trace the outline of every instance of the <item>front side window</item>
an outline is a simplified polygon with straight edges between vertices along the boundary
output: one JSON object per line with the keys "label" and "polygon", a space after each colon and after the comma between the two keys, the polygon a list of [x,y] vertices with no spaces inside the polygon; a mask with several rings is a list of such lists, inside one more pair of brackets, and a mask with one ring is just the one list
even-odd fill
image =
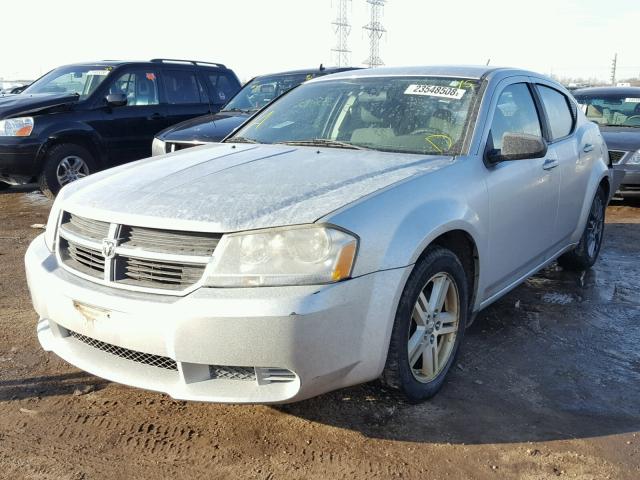
{"label": "front side window", "polygon": [[238,81],[229,74],[221,72],[219,73],[210,73],[206,74],[206,80],[208,81],[210,88],[213,93],[213,98],[212,103],[221,104],[225,104],[237,93],[240,88]]}
{"label": "front side window", "polygon": [[143,70],[139,71],[130,71],[119,76],[111,85],[108,94],[124,94],[127,98],[127,106],[136,106],[155,105],[159,103],[158,94],[157,75],[153,72]]}
{"label": "front side window", "polygon": [[552,138],[554,140],[565,137],[570,134],[574,123],[572,114],[568,103],[568,99],[561,93],[551,88],[539,84],[537,87],[547,115]]}
{"label": "front side window", "polygon": [[637,93],[609,93],[576,95],[575,97],[589,120],[605,126],[619,126],[640,128],[640,89]]}
{"label": "front side window", "polygon": [[[476,80],[422,76],[418,77],[370,77],[320,81],[304,84],[275,102],[236,133],[229,141],[250,141],[262,143],[274,143],[321,144],[354,148],[366,148],[384,151],[421,154],[445,154],[452,155],[460,153],[466,132],[469,128],[472,106],[476,99],[479,84]],[[276,94],[266,89],[262,94]]]}
{"label": "front side window", "polygon": [[167,101],[170,104],[188,104],[201,103],[200,94],[200,85],[197,79],[195,72],[183,70],[169,70],[164,72],[164,79]]}
{"label": "front side window", "polygon": [[29,94],[62,94],[77,95],[83,100],[93,93],[96,89],[110,74],[113,69],[109,66],[71,66],[54,69],[36,81],[23,92]]}
{"label": "front side window", "polygon": [[527,85],[523,83],[506,86],[499,97],[491,124],[491,136],[494,149],[501,150],[503,142],[504,135],[508,133],[516,133],[542,136],[539,117],[530,91]]}

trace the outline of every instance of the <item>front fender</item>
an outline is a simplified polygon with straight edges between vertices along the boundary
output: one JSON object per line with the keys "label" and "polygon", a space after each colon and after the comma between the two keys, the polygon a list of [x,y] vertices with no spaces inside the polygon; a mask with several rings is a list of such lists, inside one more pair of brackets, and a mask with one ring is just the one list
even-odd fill
{"label": "front fender", "polygon": [[105,167],[107,164],[106,150],[104,146],[104,141],[98,133],[86,123],[74,121],[68,121],[61,123],[57,122],[48,128],[41,134],[42,138],[46,138],[38,152],[38,159],[42,159],[52,145],[60,143],[80,143],[88,147],[101,168]]}

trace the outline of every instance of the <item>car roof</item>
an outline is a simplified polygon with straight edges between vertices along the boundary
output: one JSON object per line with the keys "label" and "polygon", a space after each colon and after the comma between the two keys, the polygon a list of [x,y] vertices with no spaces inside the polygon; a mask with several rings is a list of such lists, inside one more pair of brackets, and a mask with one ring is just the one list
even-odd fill
{"label": "car roof", "polygon": [[543,76],[537,73],[525,70],[513,68],[488,66],[484,65],[433,65],[429,66],[386,67],[356,70],[355,72],[348,72],[340,74],[335,74],[328,78],[325,77],[311,80],[315,82],[333,79],[343,78],[366,77],[389,76],[447,76],[472,79],[480,79],[490,74],[498,73],[502,73],[506,75],[520,75],[540,77]]}
{"label": "car roof", "polygon": [[126,65],[148,65],[197,66],[203,68],[208,68],[229,69],[225,65],[215,62],[198,61],[175,59],[153,59],[151,60],[105,60],[95,61],[79,62],[60,66],[60,67],[83,66],[107,66],[116,67]]}
{"label": "car roof", "polygon": [[575,96],[576,95],[636,95],[636,96],[640,95],[640,87],[620,87],[608,86],[606,87],[592,87],[576,89],[571,93]]}

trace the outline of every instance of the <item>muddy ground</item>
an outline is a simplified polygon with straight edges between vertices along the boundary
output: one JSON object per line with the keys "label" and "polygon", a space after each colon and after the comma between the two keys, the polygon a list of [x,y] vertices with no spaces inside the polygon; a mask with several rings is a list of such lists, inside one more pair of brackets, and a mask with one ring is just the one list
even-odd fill
{"label": "muddy ground", "polygon": [[285,407],[219,405],[176,401],[164,395],[121,386],[89,375],[42,351],[35,336],[36,315],[31,307],[23,271],[23,255],[31,239],[41,232],[30,225],[45,222],[50,204],[37,192],[14,190],[0,193],[0,477],[14,479],[193,478],[312,478],[537,479],[556,478],[601,479],[640,479],[640,201],[611,205],[602,256],[593,270],[581,276],[550,267],[483,312],[467,334],[460,361],[439,396],[423,405],[409,405],[374,383],[336,392]]}

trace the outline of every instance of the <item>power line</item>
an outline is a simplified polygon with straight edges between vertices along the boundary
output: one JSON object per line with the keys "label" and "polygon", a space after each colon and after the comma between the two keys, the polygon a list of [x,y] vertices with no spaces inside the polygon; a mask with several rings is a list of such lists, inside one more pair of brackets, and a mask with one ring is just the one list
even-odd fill
{"label": "power line", "polygon": [[383,8],[387,0],[366,0],[370,7],[370,22],[362,28],[369,33],[368,34],[370,41],[370,50],[369,57],[363,62],[370,67],[376,67],[384,65],[379,53],[379,42],[380,40],[386,32],[386,30],[382,24],[381,21],[383,14]]}
{"label": "power line", "polygon": [[351,25],[348,20],[347,8],[350,4],[352,0],[337,0],[337,17],[332,23],[336,33],[336,46],[332,50],[335,56],[337,66],[346,66],[350,65],[350,57],[351,51],[348,47],[348,39],[351,29]]}

